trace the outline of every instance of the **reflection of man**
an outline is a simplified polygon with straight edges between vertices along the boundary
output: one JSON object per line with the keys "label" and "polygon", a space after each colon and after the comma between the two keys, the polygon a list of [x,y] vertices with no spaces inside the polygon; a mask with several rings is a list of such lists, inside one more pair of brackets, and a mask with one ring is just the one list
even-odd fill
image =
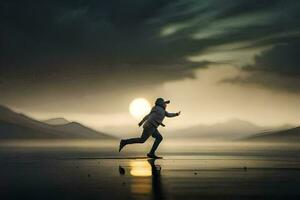
{"label": "reflection of man", "polygon": [[158,200],[164,199],[163,196],[162,186],[161,181],[160,170],[161,170],[160,166],[156,166],[155,163],[155,159],[148,159],[148,163],[151,165],[152,177],[152,189],[153,199]]}
{"label": "reflection of man", "polygon": [[157,129],[160,125],[164,126],[166,126],[162,123],[165,117],[173,117],[178,116],[180,115],[180,111],[176,113],[170,113],[166,111],[167,104],[171,103],[169,102],[171,101],[166,101],[165,102],[163,98],[157,98],[155,105],[152,109],[150,113],[144,117],[142,121],[139,123],[139,127],[143,125],[143,131],[141,137],[137,138],[125,139],[120,141],[119,151],[121,151],[123,147],[127,145],[128,144],[143,143],[151,136],[156,139],[150,151],[147,155],[148,157],[153,158],[160,158],[155,155],[155,152],[163,138]]}
{"label": "reflection of man", "polygon": [[[160,171],[161,173],[161,168],[159,165],[155,165],[155,159],[149,159],[146,161],[150,164],[151,168],[152,186],[152,191],[153,199],[156,200],[160,200],[164,199],[163,196],[163,190],[161,180],[161,176]],[[119,166],[119,174],[121,175],[125,175],[125,169],[121,166]]]}

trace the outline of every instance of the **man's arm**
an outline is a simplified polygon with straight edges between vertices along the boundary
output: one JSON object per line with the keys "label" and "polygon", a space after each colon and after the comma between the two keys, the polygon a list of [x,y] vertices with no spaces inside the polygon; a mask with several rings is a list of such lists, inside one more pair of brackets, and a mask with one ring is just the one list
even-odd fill
{"label": "man's arm", "polygon": [[147,115],[140,121],[138,125],[141,126],[142,126],[144,122],[148,119],[150,114]]}
{"label": "man's arm", "polygon": [[165,113],[166,117],[175,117],[180,115],[181,111],[180,111],[176,113],[170,113],[166,111]]}

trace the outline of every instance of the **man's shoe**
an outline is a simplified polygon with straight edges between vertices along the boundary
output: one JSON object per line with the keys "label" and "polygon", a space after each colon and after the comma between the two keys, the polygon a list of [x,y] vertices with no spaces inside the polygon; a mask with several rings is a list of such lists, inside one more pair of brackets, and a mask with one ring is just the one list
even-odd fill
{"label": "man's shoe", "polygon": [[125,145],[125,141],[123,140],[121,140],[119,146],[119,153]]}
{"label": "man's shoe", "polygon": [[147,156],[148,158],[157,159],[161,159],[162,157],[157,156],[154,154],[148,153]]}

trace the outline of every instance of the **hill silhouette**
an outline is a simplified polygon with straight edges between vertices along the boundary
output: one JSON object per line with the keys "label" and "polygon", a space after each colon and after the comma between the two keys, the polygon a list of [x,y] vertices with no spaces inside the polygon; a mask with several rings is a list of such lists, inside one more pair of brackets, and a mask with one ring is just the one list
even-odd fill
{"label": "hill silhouette", "polygon": [[14,112],[14,111],[4,106],[0,106],[0,139],[116,139],[116,138],[107,134],[93,130],[78,123],[74,122],[70,122],[66,124],[59,125],[55,125],[47,124],[43,122],[33,119],[23,114]]}
{"label": "hill silhouette", "polygon": [[53,119],[49,119],[42,121],[42,122],[52,125],[62,125],[70,123],[71,122],[64,118],[51,118]]}
{"label": "hill silhouette", "polygon": [[256,135],[245,138],[244,140],[249,141],[255,141],[274,142],[300,142],[300,127],[294,127],[296,128],[292,128],[285,130],[270,132],[265,132],[257,134]]}

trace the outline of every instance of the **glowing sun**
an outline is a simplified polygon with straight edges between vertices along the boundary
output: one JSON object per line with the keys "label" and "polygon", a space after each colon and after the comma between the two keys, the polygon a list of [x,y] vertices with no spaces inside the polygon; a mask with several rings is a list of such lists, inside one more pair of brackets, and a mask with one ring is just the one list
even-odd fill
{"label": "glowing sun", "polygon": [[151,109],[150,103],[145,99],[143,98],[136,98],[130,103],[129,108],[130,113],[133,117],[138,119],[149,113]]}

